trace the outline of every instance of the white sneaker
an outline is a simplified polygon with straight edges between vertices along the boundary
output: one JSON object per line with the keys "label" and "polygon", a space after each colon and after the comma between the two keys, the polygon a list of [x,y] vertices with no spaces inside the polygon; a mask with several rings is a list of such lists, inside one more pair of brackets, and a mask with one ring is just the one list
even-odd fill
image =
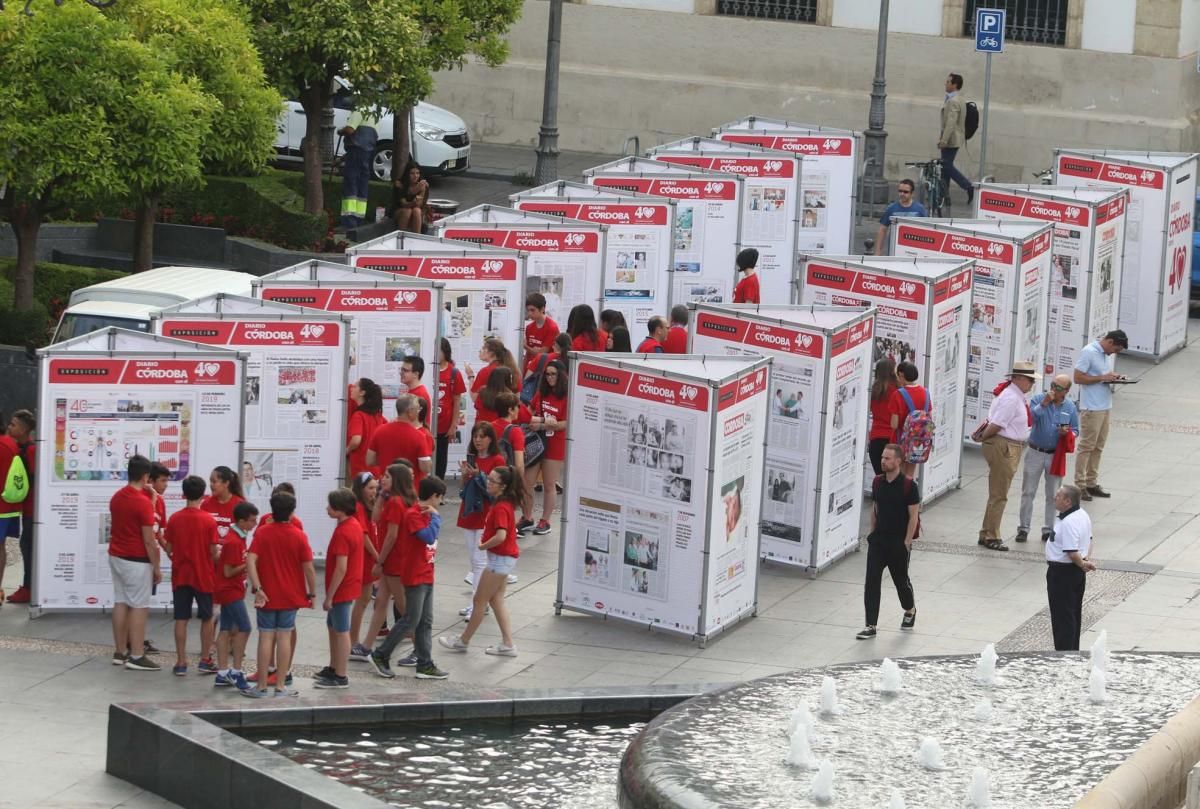
{"label": "white sneaker", "polygon": [[509,574],[507,577],[507,584],[512,585],[518,583],[518,576],[515,574]]}
{"label": "white sneaker", "polygon": [[502,643],[486,647],[485,653],[489,655],[511,657],[517,657],[517,650],[515,646],[507,646]]}
{"label": "white sneaker", "polygon": [[467,585],[472,586],[474,585],[473,576],[471,572],[468,572],[464,577],[464,581]]}
{"label": "white sneaker", "polygon": [[473,606],[469,606],[459,610],[458,615],[462,617],[469,619],[471,617],[473,610]]}
{"label": "white sneaker", "polygon": [[469,648],[468,644],[464,643],[457,634],[452,636],[438,636],[438,644],[450,651],[460,653],[465,653]]}

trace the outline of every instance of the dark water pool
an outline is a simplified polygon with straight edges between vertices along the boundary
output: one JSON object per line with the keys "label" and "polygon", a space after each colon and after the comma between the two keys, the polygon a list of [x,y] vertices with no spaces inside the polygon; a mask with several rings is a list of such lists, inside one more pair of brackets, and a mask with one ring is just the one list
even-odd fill
{"label": "dark water pool", "polygon": [[397,807],[449,809],[550,809],[610,809],[617,806],[617,771],[625,748],[646,724],[650,716],[612,715],[585,719],[473,720],[468,723],[440,725],[412,724],[373,728],[334,729],[297,736],[280,731],[245,736],[299,763]]}

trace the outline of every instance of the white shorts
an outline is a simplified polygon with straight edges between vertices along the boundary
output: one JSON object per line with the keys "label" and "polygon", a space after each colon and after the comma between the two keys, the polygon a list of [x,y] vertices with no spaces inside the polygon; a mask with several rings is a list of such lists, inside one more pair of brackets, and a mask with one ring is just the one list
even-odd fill
{"label": "white shorts", "polygon": [[114,592],[114,603],[123,603],[132,608],[149,608],[153,581],[153,569],[151,563],[131,561],[113,556],[109,556]]}

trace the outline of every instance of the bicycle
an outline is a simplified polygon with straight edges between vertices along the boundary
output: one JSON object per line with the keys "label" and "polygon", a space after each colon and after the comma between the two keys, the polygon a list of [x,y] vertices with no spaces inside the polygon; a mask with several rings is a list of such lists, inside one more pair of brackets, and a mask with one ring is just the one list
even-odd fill
{"label": "bicycle", "polygon": [[942,161],[938,159],[933,159],[928,161],[906,162],[904,166],[921,169],[917,185],[917,199],[926,209],[931,217],[942,217],[943,209],[949,207],[948,188],[945,180],[942,175]]}

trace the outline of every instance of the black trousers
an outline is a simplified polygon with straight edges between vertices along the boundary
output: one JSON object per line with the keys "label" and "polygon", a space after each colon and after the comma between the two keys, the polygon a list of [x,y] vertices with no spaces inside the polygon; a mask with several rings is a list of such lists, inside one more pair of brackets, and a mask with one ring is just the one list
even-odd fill
{"label": "black trousers", "polygon": [[22,516],[21,525],[21,532],[19,540],[19,545],[22,556],[23,572],[22,587],[31,588],[31,577],[33,554],[33,533],[34,525],[32,517]]}
{"label": "black trousers", "polygon": [[906,611],[915,607],[914,591],[908,573],[910,554],[903,541],[903,537],[893,538],[882,537],[872,534],[868,539],[867,569],[864,590],[864,601],[867,626],[877,626],[880,606],[882,576],[885,569],[889,571],[902,607]]}
{"label": "black trousers", "polygon": [[888,438],[876,438],[870,440],[868,446],[868,455],[873,469],[876,475],[882,474],[881,461],[883,451],[888,443],[892,443],[892,439]]}
{"label": "black trousers", "polygon": [[440,434],[436,436],[435,463],[435,473],[438,478],[445,480],[448,461],[448,449],[450,440],[450,436]]}
{"label": "black trousers", "polygon": [[1060,651],[1069,650],[1079,650],[1080,644],[1083,599],[1086,585],[1086,573],[1074,563],[1048,562],[1046,578],[1048,601],[1055,649]]}

